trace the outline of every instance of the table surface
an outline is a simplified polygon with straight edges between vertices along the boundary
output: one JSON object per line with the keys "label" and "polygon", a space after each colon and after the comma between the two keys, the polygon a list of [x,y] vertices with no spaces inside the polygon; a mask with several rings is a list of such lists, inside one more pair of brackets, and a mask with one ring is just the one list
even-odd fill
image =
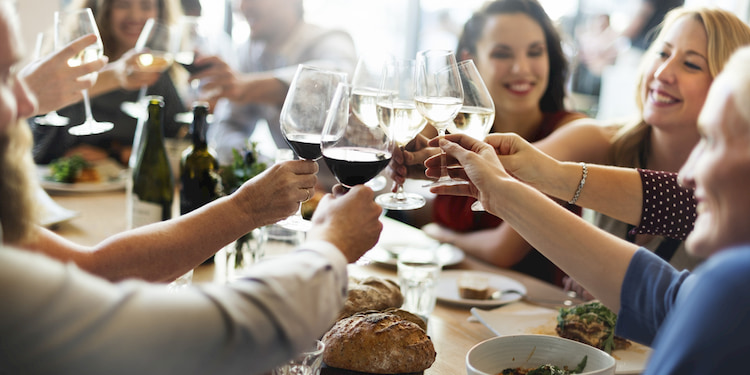
{"label": "table surface", "polygon": [[[77,243],[84,245],[93,245],[112,235],[125,230],[126,226],[125,208],[126,204],[124,191],[84,194],[51,195],[53,199],[62,206],[80,213],[77,217],[57,225],[52,229],[59,234]],[[430,318],[428,332],[432,339],[437,353],[436,361],[424,374],[452,375],[465,373],[465,357],[470,348],[480,342],[495,336],[490,330],[481,324],[469,319],[471,315],[469,308],[449,305],[439,302]],[[467,256],[462,262],[447,268],[485,271],[507,276],[520,282],[527,288],[529,300],[563,301],[569,298],[560,288],[521,273],[492,266]],[[395,268],[372,264],[353,264],[348,267],[351,276],[377,275],[396,279]],[[212,264],[195,269],[194,282],[209,282],[215,279],[215,269]],[[404,226],[403,230],[419,230],[386,218],[390,227]]]}

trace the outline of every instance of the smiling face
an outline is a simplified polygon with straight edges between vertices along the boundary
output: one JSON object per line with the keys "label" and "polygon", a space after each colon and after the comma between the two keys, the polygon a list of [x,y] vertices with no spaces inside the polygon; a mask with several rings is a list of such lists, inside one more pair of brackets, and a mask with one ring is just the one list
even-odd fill
{"label": "smiling face", "polygon": [[498,112],[519,113],[530,111],[539,111],[539,102],[547,88],[550,68],[545,36],[542,27],[529,16],[522,13],[510,13],[490,16],[485,24],[482,34],[476,45],[476,54],[473,58],[490,92]]}
{"label": "smiling face", "polygon": [[109,18],[109,26],[114,40],[117,45],[111,48],[115,56],[110,56],[110,58],[117,58],[128,50],[134,48],[141,31],[146,22],[150,18],[159,18],[157,0],[110,0],[113,1]]}
{"label": "smiling face", "polygon": [[645,122],[657,128],[666,130],[673,129],[695,132],[697,119],[707,95],[712,79],[708,66],[707,51],[707,34],[701,22],[692,17],[683,17],[675,22],[670,28],[664,30],[660,44],[656,46],[655,53],[645,57],[651,59],[645,69],[641,89],[641,99],[643,103],[643,118]]}
{"label": "smiling face", "polygon": [[[750,218],[750,152],[750,123],[747,116],[743,117],[735,99],[741,97],[744,104],[748,99],[746,86],[750,84],[749,74],[733,74],[728,66],[725,71],[717,77],[701,114],[699,124],[701,140],[680,172],[680,183],[695,188],[695,195],[698,202],[698,215],[693,232],[689,236],[686,244],[689,252],[700,257],[706,257],[728,246],[750,242],[750,233],[748,229]],[[744,69],[750,61],[750,51],[747,51],[743,64],[735,64],[736,69]]]}

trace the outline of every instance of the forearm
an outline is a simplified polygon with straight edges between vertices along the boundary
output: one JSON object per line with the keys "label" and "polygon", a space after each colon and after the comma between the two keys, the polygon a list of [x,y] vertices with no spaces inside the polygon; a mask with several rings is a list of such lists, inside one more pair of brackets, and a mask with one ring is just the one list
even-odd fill
{"label": "forearm", "polygon": [[98,77],[95,84],[89,91],[90,96],[93,97],[113,91],[117,89],[121,88],[121,84],[117,76],[115,69],[109,64],[103,69],[99,72]]}
{"label": "forearm", "polygon": [[630,261],[637,247],[594,227],[540,193],[515,180],[506,179],[498,185],[497,196],[492,202],[491,210],[508,223],[534,247],[608,306],[615,311],[619,310],[620,294],[623,279]]}
{"label": "forearm", "polygon": [[[582,207],[588,208],[630,224],[636,225],[640,223],[643,204],[643,192],[641,179],[637,169],[586,164],[587,174],[585,184],[581,189],[576,204]],[[569,201],[573,198],[580,184],[582,177],[582,167],[579,163],[563,162],[558,164],[553,173],[546,174],[554,178],[540,179],[534,187],[549,195],[562,200]]]}
{"label": "forearm", "polygon": [[289,86],[269,73],[255,74],[246,74],[241,85],[241,89],[239,97],[233,100],[244,103],[258,103],[282,106]]}

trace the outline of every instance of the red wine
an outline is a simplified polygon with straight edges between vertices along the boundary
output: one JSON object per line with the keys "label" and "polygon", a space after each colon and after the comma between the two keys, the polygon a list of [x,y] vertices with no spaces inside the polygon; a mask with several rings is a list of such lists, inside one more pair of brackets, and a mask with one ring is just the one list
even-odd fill
{"label": "red wine", "polygon": [[302,159],[313,160],[319,159],[322,155],[320,147],[321,139],[320,135],[292,134],[294,135],[285,136],[287,142],[294,151],[297,156]]}
{"label": "red wine", "polygon": [[340,183],[348,187],[365,183],[379,174],[388,164],[391,158],[391,153],[373,149],[357,147],[342,147],[340,148],[330,148],[325,150],[323,157],[328,167],[336,177]]}

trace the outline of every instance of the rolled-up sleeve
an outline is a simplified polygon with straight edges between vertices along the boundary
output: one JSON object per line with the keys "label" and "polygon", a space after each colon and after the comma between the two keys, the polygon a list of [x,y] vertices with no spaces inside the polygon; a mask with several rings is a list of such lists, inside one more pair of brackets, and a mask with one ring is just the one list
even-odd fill
{"label": "rolled-up sleeve", "polygon": [[696,203],[693,190],[679,185],[676,173],[638,169],[642,183],[643,194],[642,211],[640,225],[631,230],[631,234],[649,234],[684,240],[692,230],[697,216],[696,211]]}

